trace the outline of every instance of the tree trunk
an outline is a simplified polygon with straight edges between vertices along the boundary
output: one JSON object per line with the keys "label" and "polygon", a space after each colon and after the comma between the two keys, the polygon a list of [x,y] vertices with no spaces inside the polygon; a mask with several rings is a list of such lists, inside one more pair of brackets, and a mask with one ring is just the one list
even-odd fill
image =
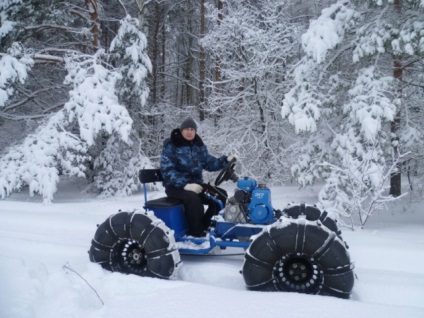
{"label": "tree trunk", "polygon": [[[401,117],[400,110],[399,108],[391,124],[391,131],[392,141],[391,139],[393,150],[395,157],[399,152],[399,140],[398,135],[400,127]],[[401,163],[398,162],[396,166],[396,170],[392,172],[390,182],[390,195],[397,197],[401,195]],[[396,93],[396,99],[401,99],[402,95],[402,91],[400,82],[402,78],[402,63],[400,57],[395,57],[394,64],[394,77],[398,82],[399,87]]]}
{"label": "tree trunk", "polygon": [[[188,105],[193,104],[193,95],[191,83],[193,67],[193,62],[194,64],[192,51],[193,49],[193,37],[189,36],[188,40],[187,55],[187,62],[185,66],[184,67],[184,77],[185,83],[184,87],[185,91],[185,99],[186,97],[185,104]],[[190,17],[189,16],[188,23],[188,30],[189,34],[192,34],[193,30],[192,22],[192,18]],[[182,106],[184,105],[183,103]]]}
{"label": "tree trunk", "polygon": [[156,105],[157,99],[157,81],[158,77],[159,49],[159,40],[160,14],[160,10],[159,5],[157,2],[155,5],[154,25],[153,36],[152,52],[151,56],[152,66],[151,87],[150,88],[152,103]]}
{"label": "tree trunk", "polygon": [[[219,54],[221,52],[218,52],[218,57],[216,58],[215,65],[215,79],[214,79],[216,83],[215,85],[217,92],[221,92],[222,90],[222,86],[221,61]],[[219,0],[217,4],[218,12],[218,26],[220,26],[221,22],[223,19],[223,12],[222,14],[223,6],[223,1]]]}
{"label": "tree trunk", "polygon": [[86,6],[89,12],[91,21],[91,29],[90,29],[92,36],[92,45],[94,50],[97,51],[99,48],[99,41],[100,31],[99,22],[98,5],[97,0],[85,0]]}
{"label": "tree trunk", "polygon": [[[216,93],[221,95],[223,91],[222,77],[221,66],[221,50],[217,50],[216,55],[216,57],[214,69],[214,89]],[[223,19],[223,1],[219,0],[217,2],[218,15],[217,18],[217,22],[218,26],[220,26]],[[217,125],[223,111],[219,109],[215,114],[214,117],[214,122],[215,126]]]}
{"label": "tree trunk", "polygon": [[[203,121],[205,118],[205,86],[204,88],[205,80],[205,61],[206,57],[204,49],[202,45],[200,45],[199,62],[199,113],[200,121]],[[200,32],[199,39],[203,39],[205,32],[205,0],[200,0]]]}
{"label": "tree trunk", "polygon": [[137,5],[138,9],[138,18],[140,25],[140,30],[144,33],[147,38],[149,34],[148,22],[147,24],[146,19],[145,17],[149,16],[148,15],[148,8],[145,4],[145,1],[143,0],[136,0]]}
{"label": "tree trunk", "polygon": [[[161,66],[161,77],[162,81],[161,86],[161,98],[164,99],[165,97],[165,74],[166,54],[166,29],[163,24],[162,29],[162,50],[161,55],[162,53]],[[164,23],[165,25],[165,20]]]}
{"label": "tree trunk", "polygon": [[[393,121],[391,122],[391,126],[392,144],[393,150],[395,157],[399,152],[399,141],[398,134],[400,127],[401,116],[400,111],[400,104],[398,110]],[[396,170],[392,172],[390,182],[390,193],[393,197],[397,197],[401,195],[401,163],[396,164]],[[402,95],[401,81],[402,79],[402,58],[399,56],[394,56],[394,77],[397,82],[398,87],[395,98],[401,101]],[[401,12],[401,5],[400,0],[395,0],[394,5],[397,13],[400,18]],[[399,18],[398,21],[402,21]]]}

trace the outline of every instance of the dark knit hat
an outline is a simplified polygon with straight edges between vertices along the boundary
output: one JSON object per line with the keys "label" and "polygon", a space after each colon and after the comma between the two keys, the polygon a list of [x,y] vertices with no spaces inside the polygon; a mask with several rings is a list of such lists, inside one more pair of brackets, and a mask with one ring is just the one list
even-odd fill
{"label": "dark knit hat", "polygon": [[184,129],[188,128],[192,128],[197,131],[197,126],[195,122],[192,118],[188,118],[184,120],[181,125],[180,128],[181,132]]}

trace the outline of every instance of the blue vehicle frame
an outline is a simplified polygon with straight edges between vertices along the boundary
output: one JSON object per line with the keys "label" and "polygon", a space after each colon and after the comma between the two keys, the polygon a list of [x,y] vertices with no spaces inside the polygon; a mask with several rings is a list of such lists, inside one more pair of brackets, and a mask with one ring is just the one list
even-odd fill
{"label": "blue vehicle frame", "polygon": [[207,236],[203,238],[193,237],[187,235],[187,224],[184,212],[184,207],[180,204],[164,208],[153,205],[150,201],[145,201],[146,205],[143,207],[147,210],[153,211],[156,216],[162,220],[170,229],[174,230],[174,236],[177,243],[192,243],[193,248],[188,248],[180,247],[179,250],[181,254],[207,254],[217,246],[223,249],[230,247],[237,247],[245,249],[249,248],[250,242],[238,241],[237,237],[250,237],[262,231],[263,227],[258,225],[254,226],[247,226],[243,224],[238,224],[213,220],[213,224]]}
{"label": "blue vehicle frame", "polygon": [[[180,254],[193,254],[198,255],[203,254],[207,254],[217,247],[224,249],[228,247],[234,247],[247,249],[251,243],[247,241],[240,241],[239,237],[250,237],[259,233],[263,230],[265,224],[249,224],[226,222],[221,214],[212,219],[212,225],[207,236],[203,238],[187,236],[188,228],[183,206],[180,201],[167,197],[152,200],[148,200],[147,183],[162,181],[162,177],[159,169],[145,169],[140,171],[139,178],[143,187],[145,204],[144,209],[154,212],[155,216],[162,220],[169,228],[173,230],[175,239],[179,246],[189,245],[192,248],[179,247]],[[255,190],[256,181],[252,179],[244,178],[237,181],[239,188]],[[206,193],[210,199],[214,201],[223,209],[222,202],[213,196]],[[273,215],[270,211],[270,202],[268,202],[267,210],[269,215]],[[271,219],[267,217],[266,223],[271,223],[276,221]]]}

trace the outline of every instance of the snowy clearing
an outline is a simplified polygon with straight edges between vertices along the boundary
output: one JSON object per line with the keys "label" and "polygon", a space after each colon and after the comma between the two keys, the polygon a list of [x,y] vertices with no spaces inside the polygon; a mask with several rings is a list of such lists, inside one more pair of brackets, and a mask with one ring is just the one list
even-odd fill
{"label": "snowy clearing", "polygon": [[[89,262],[87,251],[97,225],[119,210],[131,210],[141,207],[144,200],[142,193],[126,198],[98,199],[82,192],[78,183],[71,182],[61,186],[53,204],[43,205],[40,197],[29,197],[26,192],[15,194],[0,203],[0,285],[0,318],[51,317],[175,317],[186,317],[191,314],[208,317],[241,315],[248,318],[284,316],[293,317],[420,317],[424,317],[424,245],[422,204],[410,205],[397,205],[400,212],[383,211],[373,217],[365,230],[350,231],[344,228],[343,237],[347,241],[357,276],[351,300],[291,293],[271,293],[246,291],[240,270],[243,263],[242,251],[237,249],[224,251],[219,255],[195,256],[182,256],[183,264],[179,271],[177,279],[171,281],[107,272],[98,265]],[[272,188],[273,205],[277,208],[285,207],[288,201],[314,203],[317,193],[312,189],[299,190],[293,186]],[[163,192],[152,193],[154,197],[162,196]]]}

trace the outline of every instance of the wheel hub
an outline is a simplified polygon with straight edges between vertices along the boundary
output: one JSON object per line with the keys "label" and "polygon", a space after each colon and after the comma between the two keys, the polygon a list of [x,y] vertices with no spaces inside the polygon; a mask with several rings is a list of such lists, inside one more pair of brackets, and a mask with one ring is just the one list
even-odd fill
{"label": "wheel hub", "polygon": [[311,258],[304,255],[285,255],[276,263],[273,269],[273,281],[277,290],[284,291],[293,291],[311,294],[317,293],[322,281],[322,276],[318,264]]}
{"label": "wheel hub", "polygon": [[124,272],[137,274],[141,274],[142,271],[146,269],[147,260],[145,252],[141,245],[137,241],[130,239],[121,242],[118,248],[117,257],[121,268]]}

